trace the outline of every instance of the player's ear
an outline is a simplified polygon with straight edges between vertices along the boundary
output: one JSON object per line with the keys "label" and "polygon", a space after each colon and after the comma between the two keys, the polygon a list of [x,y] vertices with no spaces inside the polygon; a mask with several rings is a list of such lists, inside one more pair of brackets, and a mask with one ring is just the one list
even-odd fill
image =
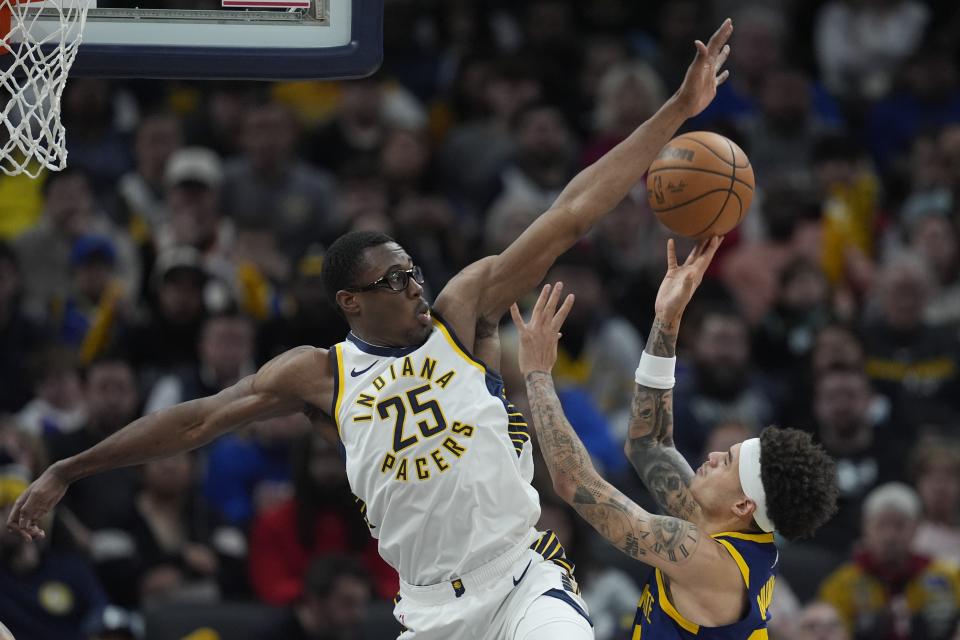
{"label": "player's ear", "polygon": [[358,315],[360,310],[359,297],[356,293],[344,290],[339,290],[336,295],[336,299],[337,303],[346,315]]}
{"label": "player's ear", "polygon": [[756,507],[755,503],[750,499],[742,495],[733,506],[732,509],[733,513],[739,518],[744,518],[751,517],[755,511]]}

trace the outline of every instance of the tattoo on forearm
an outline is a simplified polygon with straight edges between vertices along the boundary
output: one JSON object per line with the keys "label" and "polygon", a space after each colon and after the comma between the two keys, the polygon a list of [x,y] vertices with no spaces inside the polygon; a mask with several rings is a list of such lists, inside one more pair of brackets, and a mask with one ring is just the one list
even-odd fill
{"label": "tattoo on forearm", "polygon": [[[632,402],[628,441],[628,457],[640,477],[663,511],[669,515],[688,520],[697,520],[701,510],[688,489],[694,474],[690,466],[674,447],[673,434],[673,397],[672,390],[655,389],[637,385]],[[678,325],[656,318],[654,322],[646,348],[650,354],[665,357],[675,356]]]}
{"label": "tattoo on forearm", "polygon": [[546,462],[554,481],[574,488],[570,502],[577,512],[611,543],[633,558],[641,558],[650,554],[668,563],[682,563],[692,555],[700,540],[699,530],[693,523],[669,517],[651,515],[636,505],[598,474],[590,461],[588,453],[565,417],[555,392],[552,377],[546,372],[532,372],[526,376],[527,391],[531,409],[531,415]]}
{"label": "tattoo on forearm", "polygon": [[676,345],[679,325],[678,323],[661,320],[660,318],[655,318],[651,330],[645,349],[652,355],[664,357],[674,357],[676,354]]}

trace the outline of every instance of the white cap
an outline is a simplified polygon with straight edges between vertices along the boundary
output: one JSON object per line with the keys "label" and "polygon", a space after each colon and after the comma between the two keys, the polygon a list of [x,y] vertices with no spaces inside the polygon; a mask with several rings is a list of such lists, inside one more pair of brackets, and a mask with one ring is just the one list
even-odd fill
{"label": "white cap", "polygon": [[765,532],[773,532],[776,528],[768,516],[765,492],[762,482],[760,459],[760,438],[750,438],[741,444],[739,459],[739,475],[744,495],[755,503],[755,509],[753,517],[759,527]]}
{"label": "white cap", "polygon": [[164,180],[168,188],[186,182],[195,182],[203,184],[211,188],[218,188],[223,180],[223,172],[221,160],[216,153],[209,149],[200,147],[187,147],[175,151],[167,161]]}

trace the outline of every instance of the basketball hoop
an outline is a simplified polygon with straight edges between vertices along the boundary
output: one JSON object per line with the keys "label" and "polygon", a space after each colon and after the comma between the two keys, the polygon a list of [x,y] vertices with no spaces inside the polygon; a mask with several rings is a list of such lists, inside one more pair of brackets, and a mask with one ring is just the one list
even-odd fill
{"label": "basketball hoop", "polygon": [[0,170],[9,175],[27,174],[35,179],[45,168],[56,171],[66,167],[65,131],[60,119],[61,100],[69,70],[75,60],[91,0],[0,0],[0,90],[9,96],[0,107]]}

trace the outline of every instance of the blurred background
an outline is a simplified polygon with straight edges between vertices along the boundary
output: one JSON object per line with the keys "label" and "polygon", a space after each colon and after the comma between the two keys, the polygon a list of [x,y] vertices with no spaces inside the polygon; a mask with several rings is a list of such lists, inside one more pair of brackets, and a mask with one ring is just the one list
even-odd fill
{"label": "blurred background", "polygon": [[[387,0],[384,66],[373,78],[343,82],[248,83],[69,80],[63,102],[70,167],[39,178],[0,176],[0,502],[3,518],[27,482],[53,461],[78,453],[144,413],[217,392],[284,350],[302,343],[326,347],[345,338],[347,326],[325,300],[320,280],[325,246],[349,229],[381,230],[394,236],[424,269],[432,295],[469,262],[502,249],[551,203],[569,179],[647,119],[679,85],[695,48],[728,15],[735,21],[729,79],[708,109],[684,128],[721,132],[745,148],[756,170],[758,190],[748,217],[726,240],[682,325],[675,404],[676,445],[693,465],[774,423],[809,430],[838,461],[840,512],[813,540],[782,542],[771,639],[960,639],[960,184],[960,10],[953,0],[732,0],[566,1]],[[85,479],[71,488],[39,546],[0,532],[0,619],[22,640],[394,638],[391,610],[398,577],[380,559],[349,489],[336,446],[312,434],[304,415],[255,424],[193,453]],[[665,266],[665,231],[652,216],[642,183],[549,273],[579,299],[564,331],[556,374],[564,408],[604,474],[646,508],[655,508],[622,454],[636,365],[653,315],[653,299]],[[627,639],[647,569],[608,547],[555,497],[542,464],[535,480],[543,501],[542,523],[561,537],[592,611],[598,640]],[[525,407],[512,327],[505,325],[502,367],[512,401]]]}

